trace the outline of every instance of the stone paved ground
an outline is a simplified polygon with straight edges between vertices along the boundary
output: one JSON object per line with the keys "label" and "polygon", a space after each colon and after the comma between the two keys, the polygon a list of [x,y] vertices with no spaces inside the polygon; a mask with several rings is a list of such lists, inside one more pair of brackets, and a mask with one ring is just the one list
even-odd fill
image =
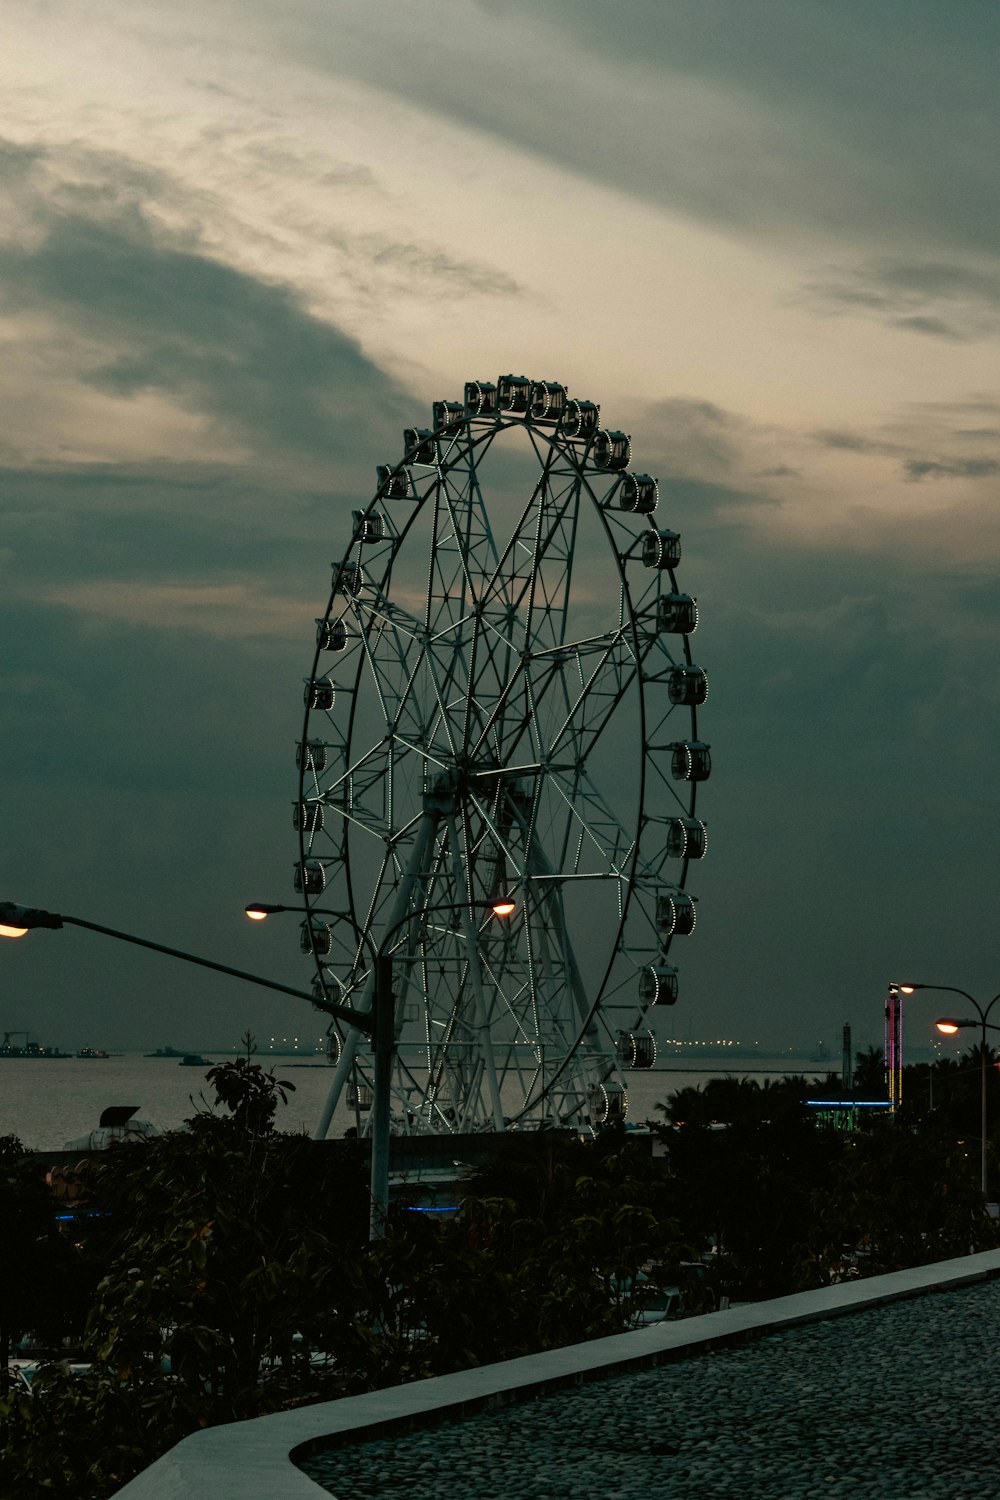
{"label": "stone paved ground", "polygon": [[1000,1500],[1000,1279],[964,1289],[928,1295],[763,1337],[741,1347],[696,1355],[652,1371],[611,1377],[514,1406],[382,1440],[333,1449],[302,1464],[307,1473],[340,1500],[668,1500]]}

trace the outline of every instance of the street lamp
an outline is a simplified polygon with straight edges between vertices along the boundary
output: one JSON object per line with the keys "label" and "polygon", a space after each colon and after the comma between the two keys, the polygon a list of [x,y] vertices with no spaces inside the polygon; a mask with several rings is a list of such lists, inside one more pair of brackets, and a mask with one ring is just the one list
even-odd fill
{"label": "street lamp", "polygon": [[972,1005],[978,1018],[957,1020],[945,1018],[936,1023],[936,1028],[944,1034],[953,1035],[960,1029],[979,1026],[981,1030],[981,1188],[985,1200],[987,1196],[987,1044],[986,1033],[987,1029],[1000,1030],[997,1026],[988,1024],[988,1019],[993,1007],[1000,998],[1000,991],[983,1007],[967,992],[956,987],[921,983],[914,983],[898,986],[901,992],[909,995],[918,990],[932,990],[960,995]]}
{"label": "street lamp", "polygon": [[[392,1004],[380,1006],[376,1003],[371,1012],[361,1012],[305,991],[115,929],[72,916],[0,901],[0,936],[18,939],[34,928],[58,929],[70,925],[93,931],[304,1000],[334,1017],[372,1036],[377,1061],[387,1054],[391,1069],[392,1041]],[[385,1161],[376,1156],[373,1142],[371,1238],[381,1236],[388,1196],[388,1088],[382,1090],[386,1098]],[[379,978],[391,1000],[391,959],[387,959],[380,969],[381,950],[376,957],[376,997],[379,993]],[[259,917],[290,908],[256,906],[252,915]],[[388,1042],[378,1026],[381,1018],[383,1031],[388,1029]]]}
{"label": "street lamp", "polygon": [[305,1000],[332,1014],[338,1014],[348,1008],[326,1001],[319,1000],[314,994],[240,970],[118,930],[63,913],[55,913],[36,908],[30,908],[7,902],[0,902],[0,937],[18,938],[37,928],[60,929],[65,926],[76,926],[161,953],[274,990]]}
{"label": "street lamp", "polygon": [[516,901],[503,898],[490,901],[454,902],[429,906],[406,914],[386,931],[376,949],[371,937],[347,912],[260,902],[249,903],[244,910],[249,919],[259,921],[273,914],[291,912],[331,916],[347,923],[367,948],[373,962],[373,983],[371,1009],[365,1012],[341,1006],[325,1007],[348,1024],[368,1035],[372,1041],[374,1063],[371,1132],[371,1195],[370,1240],[381,1238],[384,1234],[389,1195],[389,1164],[392,1060],[395,1050],[395,1001],[393,991],[393,962],[390,944],[395,935],[414,918],[476,908],[490,911],[500,919],[510,917],[516,909]]}

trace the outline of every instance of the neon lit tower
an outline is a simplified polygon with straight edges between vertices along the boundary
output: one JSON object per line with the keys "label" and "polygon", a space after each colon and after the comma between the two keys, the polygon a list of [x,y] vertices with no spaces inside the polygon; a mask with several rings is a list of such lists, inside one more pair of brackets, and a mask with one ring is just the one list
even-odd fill
{"label": "neon lit tower", "polygon": [[902,1089],[902,997],[898,983],[889,983],[885,1011],[884,1055],[886,1087],[893,1113],[900,1106]]}

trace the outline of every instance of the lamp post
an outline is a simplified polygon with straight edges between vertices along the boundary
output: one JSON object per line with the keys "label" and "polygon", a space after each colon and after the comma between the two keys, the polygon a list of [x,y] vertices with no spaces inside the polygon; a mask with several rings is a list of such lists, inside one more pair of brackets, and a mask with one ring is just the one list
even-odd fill
{"label": "lamp post", "polygon": [[70,915],[21,906],[10,902],[0,902],[0,937],[17,938],[36,928],[60,929],[66,926],[76,926],[142,947],[264,987],[306,1000],[322,1009],[346,1019],[341,1013],[354,1014],[345,1007],[317,999],[314,994],[198,956],[115,929]]}
{"label": "lamp post", "polygon": [[[391,995],[391,959],[376,954],[376,995],[388,995],[389,1002],[380,1006],[376,1001],[371,1012],[362,1012],[299,989],[115,929],[66,914],[21,906],[11,902],[0,902],[0,937],[17,938],[36,928],[60,929],[70,925],[93,931],[304,1000],[347,1024],[355,1027],[372,1037],[376,1058],[376,1078],[380,1061],[391,1070],[393,1038]],[[380,1237],[388,1199],[388,1088],[383,1086],[384,1105],[379,1100],[379,1107],[385,1109],[384,1146],[377,1154],[373,1138],[371,1238]],[[259,917],[286,907],[257,908],[253,914]]]}
{"label": "lamp post", "polygon": [[370,1182],[371,1210],[369,1238],[373,1240],[383,1237],[389,1196],[389,1158],[391,1123],[391,1090],[392,1062],[395,1050],[395,1009],[391,939],[415,917],[469,910],[470,906],[491,911],[497,918],[508,918],[516,909],[516,903],[506,898],[493,901],[447,903],[426,907],[415,913],[408,913],[388,929],[376,948],[369,934],[347,912],[260,902],[249,903],[243,910],[250,919],[260,921],[273,914],[291,911],[330,916],[346,922],[367,948],[373,963],[372,1009],[364,1013],[347,1007],[328,1005],[330,1012],[368,1035],[372,1041],[374,1063],[371,1135],[371,1169]]}
{"label": "lamp post", "polygon": [[960,1029],[979,1026],[981,1031],[981,1189],[985,1200],[987,1196],[987,1044],[986,1033],[988,1029],[1000,1030],[997,1026],[988,1024],[988,1019],[993,1007],[1000,998],[1000,991],[984,1007],[966,991],[955,987],[922,983],[910,983],[898,986],[901,992],[908,995],[918,990],[930,990],[958,994],[972,1005],[978,1018],[955,1020],[946,1017],[936,1023],[937,1029],[944,1034],[953,1034]]}

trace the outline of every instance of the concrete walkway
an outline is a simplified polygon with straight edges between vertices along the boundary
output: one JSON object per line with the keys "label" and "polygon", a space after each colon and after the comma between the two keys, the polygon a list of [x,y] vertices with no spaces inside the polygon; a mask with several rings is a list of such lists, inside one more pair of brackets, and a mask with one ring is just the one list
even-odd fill
{"label": "concrete walkway", "polygon": [[[497,1423],[507,1414],[496,1409],[605,1377],[614,1377],[745,1343],[752,1339],[930,1293],[977,1285],[1000,1276],[999,1250],[670,1323],[519,1359],[204,1431],[187,1438],[117,1493],[131,1500],[321,1500],[325,1493],[339,1493],[329,1475],[343,1472],[345,1497],[360,1496],[359,1473],[375,1477],[369,1453],[359,1469],[348,1452],[316,1458],[327,1450],[391,1436],[395,1449],[410,1441],[401,1434],[451,1418],[494,1412]],[[414,1500],[460,1491],[468,1459],[469,1433],[464,1425],[426,1434],[416,1476],[407,1470],[405,1494]],[[795,1500],[812,1493],[868,1494],[852,1479],[853,1490],[835,1491],[836,1460],[834,1455],[816,1472],[806,1435],[801,1435],[795,1456],[789,1448],[782,1461],[793,1485],[805,1482],[792,1471],[805,1460],[811,1477],[805,1489],[747,1479],[748,1488],[731,1488],[713,1477],[709,1486],[716,1500],[783,1496]],[[539,1475],[536,1453],[520,1452],[503,1436],[503,1451],[516,1454],[515,1477],[504,1481],[505,1488],[485,1488],[480,1475],[472,1485],[480,1500],[524,1500],[562,1493],[558,1475]],[[613,1430],[603,1436],[616,1458],[617,1489],[608,1490],[596,1476],[576,1475],[573,1485],[595,1495],[672,1494],[664,1485],[672,1441],[665,1436],[655,1492],[627,1487],[629,1448]],[[882,1361],[882,1390],[893,1389],[893,1353],[882,1339],[878,1314],[856,1325],[863,1344],[847,1356],[839,1391],[850,1391],[859,1362]],[[767,1389],[769,1364],[775,1376],[785,1363],[777,1347],[758,1346],[750,1386]],[[438,1481],[448,1445],[458,1472],[439,1492]],[[293,1463],[292,1455],[324,1476],[325,1490]],[[374,1493],[392,1494],[386,1486],[393,1467],[390,1460]],[[914,1306],[912,1321],[918,1328],[933,1312]],[[963,1492],[931,1487],[925,1491],[933,1499]],[[1000,1496],[1000,1476],[993,1490],[978,1486],[978,1497]],[[589,1391],[589,1423],[602,1410]],[[710,1480],[707,1471],[687,1493],[687,1500]],[[953,1394],[953,1409],[963,1403],[961,1383]],[[774,1420],[761,1409],[758,1419],[750,1411],[745,1421]],[[989,1338],[996,1345],[996,1323],[989,1317]],[[731,1474],[737,1457],[729,1456],[725,1473]],[[871,1495],[903,1493],[872,1488]],[[871,1467],[874,1480],[880,1473],[877,1461]],[[909,1489],[908,1500],[924,1492]],[[787,1393],[780,1410],[788,1411]]]}

